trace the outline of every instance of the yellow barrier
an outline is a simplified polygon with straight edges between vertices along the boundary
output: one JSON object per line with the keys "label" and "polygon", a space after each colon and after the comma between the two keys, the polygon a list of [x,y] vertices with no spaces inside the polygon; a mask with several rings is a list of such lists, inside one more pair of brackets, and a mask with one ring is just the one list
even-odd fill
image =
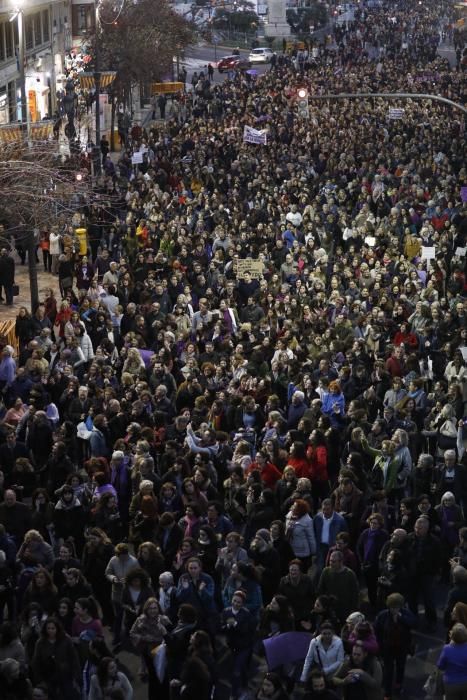
{"label": "yellow barrier", "polygon": [[14,348],[17,356],[19,352],[19,344],[15,334],[15,326],[16,320],[11,320],[0,321],[0,338],[6,340],[6,344],[9,344]]}
{"label": "yellow barrier", "polygon": [[151,83],[151,95],[161,94],[174,93],[180,92],[184,90],[184,84],[181,82],[166,82],[162,83]]}

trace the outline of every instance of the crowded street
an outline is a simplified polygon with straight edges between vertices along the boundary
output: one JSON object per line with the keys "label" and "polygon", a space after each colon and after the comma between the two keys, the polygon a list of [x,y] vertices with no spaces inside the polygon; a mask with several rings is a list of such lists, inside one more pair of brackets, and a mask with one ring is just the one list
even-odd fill
{"label": "crowded street", "polygon": [[[103,129],[96,161],[83,151],[72,204],[37,227],[35,244],[27,250],[13,217],[0,222],[0,700],[401,700],[467,699],[467,178],[465,145],[467,34],[459,11],[449,2],[361,1],[308,41],[258,44],[269,60],[252,64],[250,46],[192,45],[174,63],[177,90],[155,92],[136,118],[117,113],[115,151]],[[33,309],[29,297],[35,271],[27,256],[36,252],[39,302]]]}

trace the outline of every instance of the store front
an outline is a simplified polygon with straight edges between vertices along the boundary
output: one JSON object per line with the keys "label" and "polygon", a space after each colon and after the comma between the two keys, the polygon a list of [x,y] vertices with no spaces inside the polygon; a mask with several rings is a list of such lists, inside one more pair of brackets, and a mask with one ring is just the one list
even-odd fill
{"label": "store front", "polygon": [[50,111],[50,78],[48,73],[36,73],[31,76],[26,76],[26,91],[29,113],[31,122],[39,121],[51,116]]}
{"label": "store front", "polygon": [[9,123],[9,114],[8,99],[7,86],[0,86],[0,125],[4,125]]}

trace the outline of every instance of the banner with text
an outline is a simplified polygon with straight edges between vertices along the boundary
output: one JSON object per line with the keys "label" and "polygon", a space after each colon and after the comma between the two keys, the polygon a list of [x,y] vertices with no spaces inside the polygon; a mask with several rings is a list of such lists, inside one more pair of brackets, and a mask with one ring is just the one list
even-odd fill
{"label": "banner with text", "polygon": [[263,145],[267,145],[267,134],[266,130],[258,130],[246,125],[244,126],[243,140],[244,142]]}

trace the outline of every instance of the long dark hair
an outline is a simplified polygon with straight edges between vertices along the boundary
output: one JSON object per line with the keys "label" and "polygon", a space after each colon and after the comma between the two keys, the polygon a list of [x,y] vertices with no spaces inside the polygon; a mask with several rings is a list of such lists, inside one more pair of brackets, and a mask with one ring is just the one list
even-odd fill
{"label": "long dark hair", "polygon": [[271,617],[278,620],[281,628],[289,623],[293,618],[293,614],[288,600],[286,596],[277,594],[273,597],[277,603],[279,607],[279,612],[269,611]]}
{"label": "long dark hair", "polygon": [[110,664],[115,661],[112,657],[108,656],[104,656],[100,661],[98,665],[97,671],[97,675],[99,682],[100,687],[103,689],[108,681],[108,669]]}
{"label": "long dark hair", "polygon": [[209,635],[204,630],[198,630],[192,634],[190,645],[190,651],[192,655],[201,656],[205,654],[213,655],[213,650],[211,642]]}
{"label": "long dark hair", "polygon": [[76,604],[80,606],[84,610],[94,619],[98,619],[99,615],[96,603],[92,597],[81,597],[76,600]]}
{"label": "long dark hair", "polygon": [[63,639],[65,636],[65,632],[64,628],[62,624],[58,618],[54,616],[49,616],[45,621],[42,626],[41,632],[41,636],[43,639],[47,639],[47,627],[49,623],[53,623],[55,625],[57,633],[56,635],[57,639]]}

